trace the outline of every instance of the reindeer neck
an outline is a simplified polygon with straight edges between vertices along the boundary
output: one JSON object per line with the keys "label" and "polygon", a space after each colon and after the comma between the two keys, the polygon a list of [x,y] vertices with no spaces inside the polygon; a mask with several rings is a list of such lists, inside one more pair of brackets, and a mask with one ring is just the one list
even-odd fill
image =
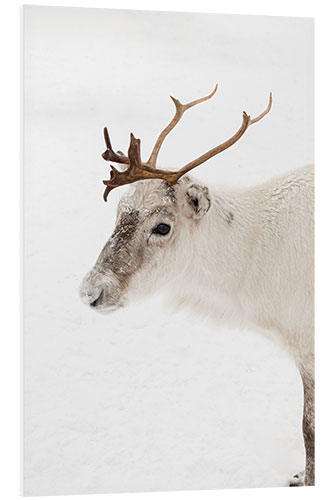
{"label": "reindeer neck", "polygon": [[[236,293],[240,288],[245,278],[251,270],[251,258],[258,242],[258,234],[259,216],[258,212],[260,192],[257,188],[245,190],[219,190],[211,193],[211,208],[201,222],[200,234],[196,235],[196,244],[198,248],[195,259],[200,270],[198,274],[200,275],[199,279],[211,283],[213,277],[218,289],[225,293]],[[204,263],[199,255],[205,255]],[[205,247],[204,252],[202,248],[203,240]]]}

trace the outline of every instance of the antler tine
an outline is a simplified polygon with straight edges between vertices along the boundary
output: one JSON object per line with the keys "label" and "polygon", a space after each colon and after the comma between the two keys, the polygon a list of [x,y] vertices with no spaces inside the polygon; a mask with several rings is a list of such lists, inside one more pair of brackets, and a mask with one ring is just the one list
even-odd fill
{"label": "antler tine", "polygon": [[142,166],[141,155],[141,140],[137,138],[136,139],[132,132],[130,135],[130,145],[128,150],[128,154],[129,162],[130,165],[128,170],[134,170],[139,168]]}
{"label": "antler tine", "polygon": [[129,164],[129,160],[128,157],[117,154],[113,149],[111,143],[107,127],[104,127],[104,137],[106,145],[106,150],[101,156],[107,161],[112,161],[123,164]]}
{"label": "antler tine", "polygon": [[[108,195],[113,188],[111,186],[107,185],[104,191],[103,196],[104,201],[107,202]],[[103,181],[104,183],[107,181]]]}
{"label": "antler tine", "polygon": [[148,160],[147,164],[152,168],[156,168],[156,163],[159,152],[162,145],[166,137],[177,124],[180,120],[186,110],[200,103],[210,99],[216,92],[218,87],[217,83],[214,90],[208,95],[185,104],[182,103],[177,99],[172,96],[170,96],[175,105],[176,109],[175,114],[173,118],[169,123],[162,131],[159,136],[154,146],[151,154]]}
{"label": "antler tine", "polygon": [[269,97],[269,102],[267,108],[260,114],[256,117],[252,119],[250,119],[250,121],[249,125],[253,124],[259,121],[271,110],[272,104],[272,92],[270,92]]}
{"label": "antler tine", "polygon": [[259,121],[271,110],[272,104],[272,92],[270,92],[268,105],[264,111],[259,115],[252,119],[244,110],[243,115],[243,120],[241,125],[237,132],[233,136],[223,143],[210,150],[196,159],[192,161],[183,167],[178,171],[179,175],[177,180],[186,173],[191,170],[205,162],[216,155],[227,149],[237,142],[247,130],[249,126]]}

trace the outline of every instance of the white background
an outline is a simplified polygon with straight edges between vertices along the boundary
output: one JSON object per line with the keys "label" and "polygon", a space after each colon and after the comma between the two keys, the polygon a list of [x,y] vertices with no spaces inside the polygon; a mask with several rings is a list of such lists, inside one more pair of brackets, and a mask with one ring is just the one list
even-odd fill
{"label": "white background", "polygon": [[[11,290],[10,288],[6,288],[6,292],[4,298],[7,300],[3,300],[3,303],[8,303],[8,296],[9,298],[10,296],[12,300],[15,295]],[[8,374],[10,372],[8,364],[6,365],[2,365],[7,367],[7,375],[6,379],[8,380],[9,379]],[[305,12],[291,12],[289,11],[285,13],[292,14],[301,14]],[[238,495],[238,492],[228,492],[228,496],[229,495]],[[321,415],[321,419],[323,422],[325,414],[321,412],[320,417]],[[311,495],[311,492],[304,492],[303,490],[302,494],[309,495]],[[11,460],[11,454],[7,455],[7,460]],[[17,146],[14,142],[12,150],[13,152],[15,147],[17,148]],[[12,316],[11,323],[12,325],[14,314],[13,316],[13,311],[11,312]],[[251,492],[246,492],[247,496],[251,496]],[[13,267],[9,270],[11,271],[11,276],[13,273]],[[318,471],[319,477],[319,482],[320,480],[320,468]],[[9,388],[13,394],[13,387]],[[287,491],[284,491],[284,494],[289,494],[287,489]],[[319,210],[322,205],[319,202]],[[260,495],[260,493],[256,492],[256,496]],[[322,465],[322,472],[324,469],[324,465]],[[214,493],[210,493],[208,494],[213,495],[214,495]],[[10,331],[14,331],[13,327]],[[7,346],[6,352],[8,351],[8,347]],[[274,13],[280,13],[275,11]],[[15,185],[14,181],[12,185]],[[193,9],[193,6],[190,7]],[[2,468],[5,470],[5,467]],[[225,491],[224,494],[227,494]],[[205,493],[206,496],[208,493]],[[16,396],[12,396],[13,398]],[[199,493],[196,495],[200,495]],[[240,495],[243,493],[239,493]],[[215,10],[217,9],[212,9]],[[319,442],[320,444],[320,439]],[[7,495],[8,497],[8,492]],[[296,494],[298,493],[293,493]]]}
{"label": "white background", "polygon": [[171,315],[163,303],[148,300],[108,316],[99,315],[81,304],[77,293],[80,281],[95,259],[112,230],[120,189],[113,193],[107,206],[103,201],[101,179],[108,175],[108,167],[100,157],[103,124],[108,122],[115,147],[126,151],[130,129],[142,138],[144,156],[148,156],[153,140],[174,111],[168,93],[190,100],[210,91],[216,81],[221,84],[215,99],[189,112],[163,146],[158,165],[174,169],[224,140],[238,128],[243,108],[257,114],[266,107],[270,89],[274,95],[274,107],[269,119],[252,128],[241,143],[195,172],[204,183],[238,186],[256,184],[313,161],[313,21],[304,19],[212,15],[31,7],[24,11],[24,293],[24,493],[29,494],[51,494],[285,486],[289,475],[302,469],[304,462],[301,428],[302,398],[301,380],[291,360],[278,346],[253,332],[220,325],[214,326],[183,312]]}

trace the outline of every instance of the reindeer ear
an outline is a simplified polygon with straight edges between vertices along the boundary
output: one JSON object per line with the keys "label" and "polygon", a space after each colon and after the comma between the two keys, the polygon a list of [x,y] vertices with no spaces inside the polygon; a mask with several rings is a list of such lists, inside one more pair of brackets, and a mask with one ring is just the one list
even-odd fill
{"label": "reindeer ear", "polygon": [[189,209],[188,214],[193,218],[197,219],[201,219],[208,211],[210,207],[211,203],[208,188],[204,186],[200,186],[196,184],[192,184],[186,191],[186,203]]}

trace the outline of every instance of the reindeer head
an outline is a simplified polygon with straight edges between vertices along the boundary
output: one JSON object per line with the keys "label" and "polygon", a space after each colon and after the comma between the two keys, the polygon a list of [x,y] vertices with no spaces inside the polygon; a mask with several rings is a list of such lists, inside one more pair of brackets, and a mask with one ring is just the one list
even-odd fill
{"label": "reindeer head", "polygon": [[257,122],[271,110],[272,98],[271,93],[267,108],[258,116],[252,120],[244,111],[242,123],[239,129],[231,138],[194,160],[177,171],[169,171],[156,168],[157,156],[164,140],[181,118],[185,111],[193,106],[211,98],[217,90],[217,85],[213,92],[207,96],[185,104],[172,97],[176,109],[174,117],[161,133],[147,162],[141,162],[140,141],[131,134],[129,147],[127,156],[117,153],[113,150],[107,129],[103,129],[107,150],[101,155],[105,160],[116,162],[126,167],[121,171],[111,166],[110,180],[103,181],[106,186],[104,197],[105,202],[110,191],[116,187],[136,182],[131,191],[124,196],[119,203],[115,230],[103,248],[93,269],[87,274],[82,283],[80,292],[82,300],[93,308],[100,310],[115,310],[134,297],[142,297],[160,286],[179,278],[189,265],[198,239],[203,218],[209,210],[211,203],[208,188],[195,183],[186,173],[232,145],[242,136],[250,125]]}

